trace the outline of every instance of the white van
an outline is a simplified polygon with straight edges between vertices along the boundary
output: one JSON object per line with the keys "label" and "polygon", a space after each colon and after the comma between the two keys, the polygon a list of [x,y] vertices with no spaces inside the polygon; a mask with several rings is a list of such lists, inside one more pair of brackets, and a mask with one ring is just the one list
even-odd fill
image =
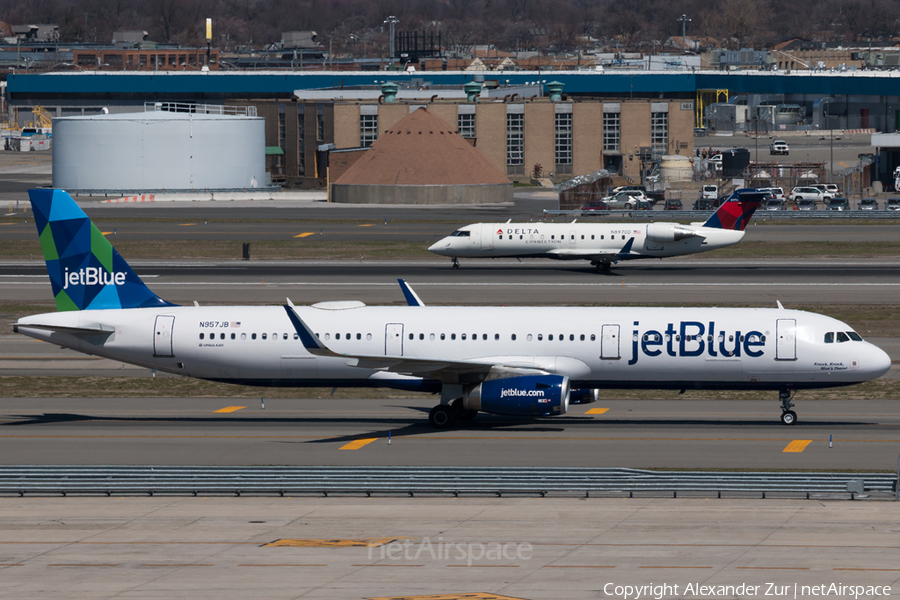
{"label": "white van", "polygon": [[718,199],[718,186],[709,184],[707,185],[703,185],[701,189],[701,198],[706,199]]}

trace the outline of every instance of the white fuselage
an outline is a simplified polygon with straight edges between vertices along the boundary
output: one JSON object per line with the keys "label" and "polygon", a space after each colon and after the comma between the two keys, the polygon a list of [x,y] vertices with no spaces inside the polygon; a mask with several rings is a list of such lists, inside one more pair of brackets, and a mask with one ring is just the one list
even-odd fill
{"label": "white fuselage", "polygon": [[[399,357],[432,361],[466,361],[500,365],[514,363],[569,377],[576,388],[675,388],[771,389],[831,387],[871,380],[887,372],[891,361],[882,350],[864,341],[825,342],[827,333],[852,331],[850,327],[834,319],[813,313],[781,309],[720,308],[440,307],[371,307],[342,303],[326,303],[311,307],[296,307],[296,313],[333,352],[354,356]],[[357,366],[359,358],[314,356],[305,350],[283,306],[213,306],[104,310],[49,313],[22,318],[15,327],[19,333],[83,352],[167,372],[206,379],[270,386],[376,386],[438,391],[441,383],[434,379]],[[100,324],[106,333],[84,334],[84,330]],[[83,328],[79,333],[67,332],[66,328]]]}
{"label": "white fuselage", "polygon": [[[616,257],[616,260],[669,257],[708,251],[736,244],[744,237],[743,231],[704,227],[699,223],[677,226],[681,231],[692,230],[696,235],[675,240],[656,241],[647,236],[648,223],[477,223],[463,227],[432,245],[428,250],[439,255],[459,258],[540,257],[562,260],[588,260],[601,256],[614,256],[621,251],[630,238],[634,238],[629,255]],[[656,222],[657,227],[665,224]]]}

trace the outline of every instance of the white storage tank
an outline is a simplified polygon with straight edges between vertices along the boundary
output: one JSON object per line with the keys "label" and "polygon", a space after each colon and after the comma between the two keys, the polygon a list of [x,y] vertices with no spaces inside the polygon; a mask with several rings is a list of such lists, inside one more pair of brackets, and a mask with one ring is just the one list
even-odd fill
{"label": "white storage tank", "polygon": [[[250,114],[201,114],[197,112],[172,112],[165,110],[150,110],[140,113],[107,114],[53,118],[53,187],[74,191],[146,191],[225,190],[262,187],[265,181],[265,142],[264,119]],[[179,105],[180,109],[194,105]]]}
{"label": "white storage tank", "polygon": [[679,155],[666,155],[662,157],[660,165],[660,179],[667,182],[682,181],[691,181],[693,172],[693,164],[690,157]]}

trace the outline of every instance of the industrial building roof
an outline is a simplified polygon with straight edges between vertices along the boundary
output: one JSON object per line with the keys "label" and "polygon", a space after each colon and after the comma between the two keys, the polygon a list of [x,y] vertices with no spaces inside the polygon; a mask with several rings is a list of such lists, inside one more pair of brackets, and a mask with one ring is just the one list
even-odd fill
{"label": "industrial building roof", "polygon": [[510,184],[508,178],[502,173],[476,148],[460,135],[449,125],[423,107],[414,111],[379,136],[368,151],[357,161],[336,181],[334,185],[447,185]]}
{"label": "industrial building roof", "polygon": [[345,87],[372,86],[376,78],[404,84],[419,83],[432,89],[460,86],[466,82],[492,79],[514,86],[540,81],[557,80],[564,84],[564,91],[570,94],[643,95],[674,94],[693,95],[697,89],[728,89],[732,93],[770,93],[900,95],[900,71],[859,71],[837,72],[814,71],[774,72],[739,71],[645,71],[595,72],[585,71],[529,71],[459,72],[425,71],[413,73],[397,72],[258,72],[85,72],[8,75],[9,99],[14,103],[20,99],[56,98],[69,95],[108,99],[117,95],[137,95],[147,100],[157,98],[229,97],[240,96],[255,98],[272,95],[293,96],[296,90],[311,89],[332,90],[334,97],[340,97]]}

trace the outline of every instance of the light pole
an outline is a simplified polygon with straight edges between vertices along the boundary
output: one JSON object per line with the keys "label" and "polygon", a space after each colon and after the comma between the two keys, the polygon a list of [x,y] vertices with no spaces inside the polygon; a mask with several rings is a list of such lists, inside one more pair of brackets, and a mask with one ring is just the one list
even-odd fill
{"label": "light pole", "polygon": [[394,58],[395,52],[394,25],[400,22],[395,16],[391,15],[385,19],[384,23],[389,25],[389,59],[392,63]]}
{"label": "light pole", "polygon": [[685,35],[686,37],[686,22],[691,22],[691,18],[688,18],[686,14],[683,14],[676,20],[682,23],[683,35],[682,34],[683,50],[683,54],[687,53],[686,52]]}

